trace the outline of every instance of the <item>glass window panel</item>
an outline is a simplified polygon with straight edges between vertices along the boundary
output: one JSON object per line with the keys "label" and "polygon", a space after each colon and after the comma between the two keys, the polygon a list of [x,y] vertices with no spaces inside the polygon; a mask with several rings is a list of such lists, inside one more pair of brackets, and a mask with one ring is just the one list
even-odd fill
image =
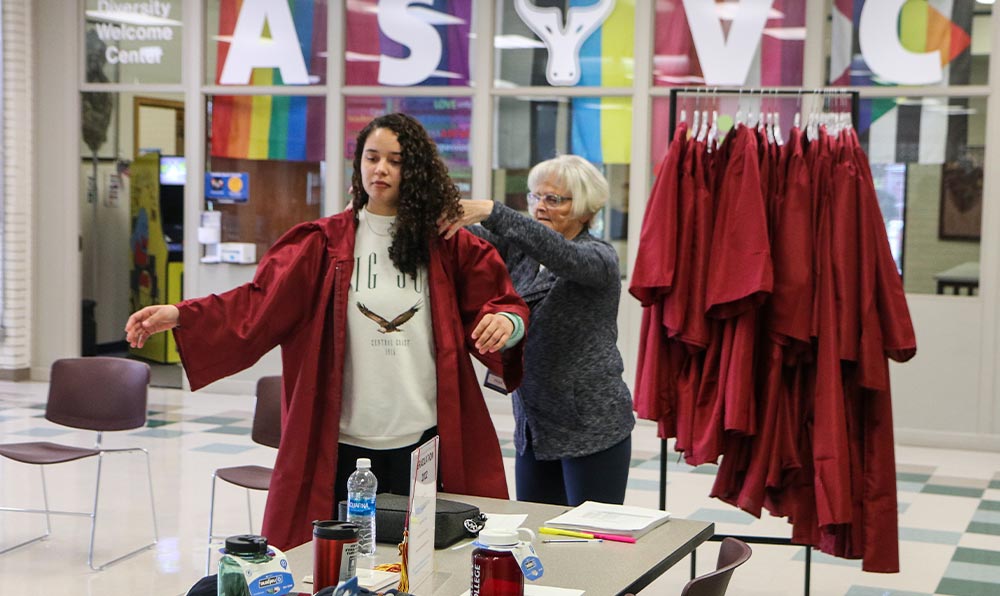
{"label": "glass window panel", "polygon": [[953,293],[959,281],[977,286],[983,197],[982,193],[986,119],[986,98],[891,98],[862,100],[859,128],[861,139],[868,153],[878,196],[895,256],[902,271],[906,292]]}
{"label": "glass window panel", "polygon": [[[296,0],[292,2],[263,3],[238,0],[208,0],[205,4],[205,75],[207,84],[268,85],[321,85],[325,83],[327,51],[327,0]],[[239,20],[246,30],[237,35],[236,26]]]}
{"label": "glass window panel", "polygon": [[[829,45],[828,80],[830,84],[855,86],[908,84],[913,85],[985,85],[988,81],[989,54],[992,35],[992,5],[971,0],[907,2],[897,17],[879,20],[879,12],[864,13],[873,20],[872,29],[878,33],[874,41],[880,45],[862,52],[858,33],[864,0],[854,0],[852,13],[841,12],[840,6],[852,7],[851,1],[834,3],[831,9],[831,37]],[[939,59],[920,64],[921,54],[936,54]]]}
{"label": "glass window panel", "polygon": [[400,3],[378,5],[378,0],[355,0],[346,4],[346,27],[345,80],[347,85],[440,86],[468,86],[471,80],[471,43],[470,34],[474,25],[474,2],[470,0],[430,0],[411,6]]}
{"label": "glass window panel", "polygon": [[156,14],[150,14],[129,10],[133,4],[87,0],[85,4],[85,49],[86,55],[84,80],[88,83],[134,83],[177,84],[181,83],[182,2],[161,2],[151,5]]}
{"label": "glass window panel", "polygon": [[[630,87],[634,77],[634,0],[617,0],[609,13],[598,12],[593,18],[587,14],[610,3],[606,0],[578,0],[539,2],[532,4],[549,8],[524,17],[518,14],[513,0],[504,0],[497,5],[497,34],[494,40],[498,67],[496,87],[526,86],[585,86]],[[573,22],[585,25],[579,34],[585,36],[581,43],[572,34],[580,28],[572,28],[569,34],[562,34],[567,12]],[[526,25],[529,21],[537,24],[532,27]],[[596,29],[585,27],[590,22]],[[558,49],[553,52],[546,47]]]}
{"label": "glass window panel", "polygon": [[630,98],[585,98],[533,99],[499,98],[495,120],[496,150],[492,180],[494,198],[517,210],[527,213],[526,193],[528,172],[533,165],[561,154],[577,154],[595,164],[608,179],[611,195],[591,232],[613,244],[618,252],[622,276],[627,272],[627,243],[632,106]]}
{"label": "glass window panel", "polygon": [[[705,14],[688,15],[681,0],[656,2],[654,37],[653,83],[658,86],[681,85],[716,85],[761,87],[802,85],[805,30],[805,3],[801,0],[774,0],[764,20],[754,20],[751,11],[766,7],[755,8],[748,2],[727,1],[700,3],[713,9]],[[724,48],[718,43],[724,39],[734,39],[733,30],[744,27],[761,29],[746,37],[753,43],[745,48],[730,44]],[[698,47],[711,54],[703,56]]]}
{"label": "glass window panel", "polygon": [[209,132],[206,171],[206,197],[212,189],[226,188],[233,192],[227,200],[208,200],[209,208],[222,212],[222,242],[255,242],[258,257],[294,224],[319,218],[324,195],[325,149],[325,101],[323,97],[281,96],[218,96],[208,97]]}
{"label": "glass window panel", "polygon": [[[358,133],[376,116],[394,112],[402,112],[415,118],[423,125],[437,145],[439,153],[448,168],[449,173],[464,198],[471,198],[471,168],[469,143],[472,113],[472,99],[467,97],[444,98],[422,97],[346,97],[345,102],[344,165],[345,179],[349,185],[353,171],[353,161]],[[343,201],[347,204],[348,198],[346,192]]]}

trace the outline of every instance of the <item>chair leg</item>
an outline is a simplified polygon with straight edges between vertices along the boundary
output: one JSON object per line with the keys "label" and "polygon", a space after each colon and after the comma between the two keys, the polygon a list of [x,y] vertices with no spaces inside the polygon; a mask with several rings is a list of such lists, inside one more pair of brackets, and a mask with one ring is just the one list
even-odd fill
{"label": "chair leg", "polygon": [[250,534],[254,534],[253,527],[252,511],[251,500],[251,495],[249,489],[245,489],[247,501],[248,525]]}
{"label": "chair leg", "polygon": [[43,496],[43,502],[45,511],[46,527],[46,537],[51,533],[50,512],[50,508],[47,496],[47,485],[45,475],[45,466],[39,466]]}
{"label": "chair leg", "polygon": [[[0,551],[0,555],[4,554],[45,539],[51,534],[51,529],[49,509],[49,504],[47,499],[47,495],[44,466],[38,466],[40,471],[43,497],[45,520],[46,518],[46,530],[44,534],[27,540],[4,549]],[[23,512],[37,512],[34,510],[25,510],[14,508],[0,507],[0,511]]]}
{"label": "chair leg", "polygon": [[217,477],[215,472],[212,472],[212,479],[210,507],[208,535],[208,541],[206,563],[206,576],[210,574],[212,551],[212,547],[214,520],[214,511],[215,499],[216,483]]}
{"label": "chair leg", "polygon": [[143,448],[140,448],[145,457],[145,461],[147,469],[147,474],[151,509],[153,528],[153,544],[158,543],[158,526],[155,505],[153,487],[151,467],[149,455],[147,450]]}
{"label": "chair leg", "polygon": [[155,505],[153,500],[151,471],[147,450],[140,448],[122,450],[118,452],[131,451],[140,451],[145,453],[150,492],[150,499],[153,515],[154,537],[153,541],[149,543],[106,562],[96,567],[93,562],[99,494],[103,457],[103,453],[99,454],[97,476],[95,491],[94,506],[92,513],[91,541],[88,556],[88,564],[92,570],[99,571],[106,569],[112,565],[150,548],[156,545],[158,541],[158,529],[155,518]]}
{"label": "chair leg", "polygon": [[99,453],[98,456],[97,470],[93,503],[93,508],[90,515],[91,521],[91,534],[88,555],[88,564],[91,568],[96,570],[93,563],[93,558],[96,530],[96,523],[99,500],[99,493],[101,481],[101,475],[103,464],[103,453]]}

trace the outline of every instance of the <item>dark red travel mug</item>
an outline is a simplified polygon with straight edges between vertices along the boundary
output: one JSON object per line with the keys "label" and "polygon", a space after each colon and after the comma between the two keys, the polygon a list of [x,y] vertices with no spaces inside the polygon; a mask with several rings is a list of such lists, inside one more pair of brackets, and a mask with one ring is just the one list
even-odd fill
{"label": "dark red travel mug", "polygon": [[313,535],[314,553],[313,594],[328,586],[335,586],[339,583],[356,575],[357,546],[359,529],[356,524],[338,521],[329,520],[327,521],[314,521]]}

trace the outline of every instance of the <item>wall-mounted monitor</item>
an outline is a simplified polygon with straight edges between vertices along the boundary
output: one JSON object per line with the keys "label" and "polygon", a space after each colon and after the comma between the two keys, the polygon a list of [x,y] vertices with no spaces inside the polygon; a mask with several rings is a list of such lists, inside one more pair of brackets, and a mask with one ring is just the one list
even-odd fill
{"label": "wall-mounted monitor", "polygon": [[160,156],[160,185],[175,185],[184,186],[186,178],[186,171],[185,158],[182,156]]}

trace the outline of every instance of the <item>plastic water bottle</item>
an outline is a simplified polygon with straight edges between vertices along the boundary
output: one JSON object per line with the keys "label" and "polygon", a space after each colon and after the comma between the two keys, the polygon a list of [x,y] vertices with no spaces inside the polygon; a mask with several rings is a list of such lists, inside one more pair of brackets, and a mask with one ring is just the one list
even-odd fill
{"label": "plastic water bottle", "polygon": [[357,468],[350,476],[347,481],[348,503],[347,521],[358,525],[359,529],[358,544],[358,554],[364,556],[374,555],[375,551],[376,528],[375,523],[377,480],[371,469],[370,458],[358,458],[357,463]]}

